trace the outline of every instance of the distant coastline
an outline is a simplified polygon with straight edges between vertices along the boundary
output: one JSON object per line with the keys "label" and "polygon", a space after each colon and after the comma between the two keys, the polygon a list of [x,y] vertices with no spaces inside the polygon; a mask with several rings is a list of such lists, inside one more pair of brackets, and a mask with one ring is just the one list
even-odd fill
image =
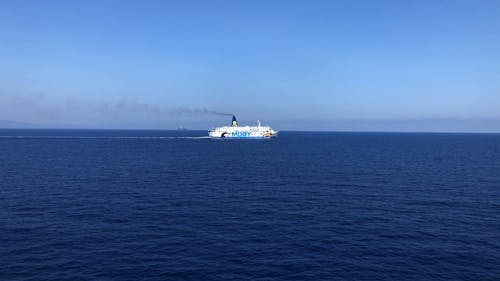
{"label": "distant coastline", "polygon": [[15,121],[9,120],[0,120],[0,129],[24,129],[41,128],[40,126],[35,124],[22,122]]}

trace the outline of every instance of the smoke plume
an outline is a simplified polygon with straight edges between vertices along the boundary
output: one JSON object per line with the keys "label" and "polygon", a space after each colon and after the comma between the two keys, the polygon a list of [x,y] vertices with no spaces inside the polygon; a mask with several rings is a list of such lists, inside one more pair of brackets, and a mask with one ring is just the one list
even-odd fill
{"label": "smoke plume", "polygon": [[0,119],[26,122],[33,123],[38,122],[48,124],[57,124],[61,123],[70,124],[80,124],[92,126],[96,125],[103,126],[120,122],[120,124],[147,124],[153,122],[160,124],[178,123],[201,122],[205,119],[198,115],[209,115],[232,116],[232,113],[223,112],[205,108],[198,108],[163,105],[154,104],[139,100],[132,99],[102,100],[101,101],[85,99],[73,96],[54,98],[49,95],[43,93],[29,94],[31,93],[9,92],[0,89]]}

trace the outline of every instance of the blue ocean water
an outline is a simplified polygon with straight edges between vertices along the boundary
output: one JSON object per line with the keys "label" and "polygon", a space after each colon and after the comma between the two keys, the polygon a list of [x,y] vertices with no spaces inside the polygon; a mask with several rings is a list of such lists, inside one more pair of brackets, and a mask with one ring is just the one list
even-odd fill
{"label": "blue ocean water", "polygon": [[281,132],[279,138],[267,140],[217,140],[202,138],[207,132],[89,130],[0,130],[0,280],[500,280],[500,134],[348,133]]}

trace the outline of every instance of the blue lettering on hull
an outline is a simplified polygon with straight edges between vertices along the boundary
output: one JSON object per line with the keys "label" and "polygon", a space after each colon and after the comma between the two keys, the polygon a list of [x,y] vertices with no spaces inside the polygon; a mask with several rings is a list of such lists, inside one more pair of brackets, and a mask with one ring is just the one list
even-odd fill
{"label": "blue lettering on hull", "polygon": [[250,137],[250,132],[242,131],[236,131],[238,132],[233,132],[231,133],[231,137],[243,138]]}

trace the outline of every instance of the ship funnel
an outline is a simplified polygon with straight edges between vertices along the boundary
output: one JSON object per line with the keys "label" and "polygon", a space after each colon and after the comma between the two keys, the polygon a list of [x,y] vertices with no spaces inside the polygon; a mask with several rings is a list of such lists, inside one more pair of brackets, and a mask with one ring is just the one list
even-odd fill
{"label": "ship funnel", "polygon": [[232,127],[237,127],[237,121],[235,116],[233,114],[232,119]]}

